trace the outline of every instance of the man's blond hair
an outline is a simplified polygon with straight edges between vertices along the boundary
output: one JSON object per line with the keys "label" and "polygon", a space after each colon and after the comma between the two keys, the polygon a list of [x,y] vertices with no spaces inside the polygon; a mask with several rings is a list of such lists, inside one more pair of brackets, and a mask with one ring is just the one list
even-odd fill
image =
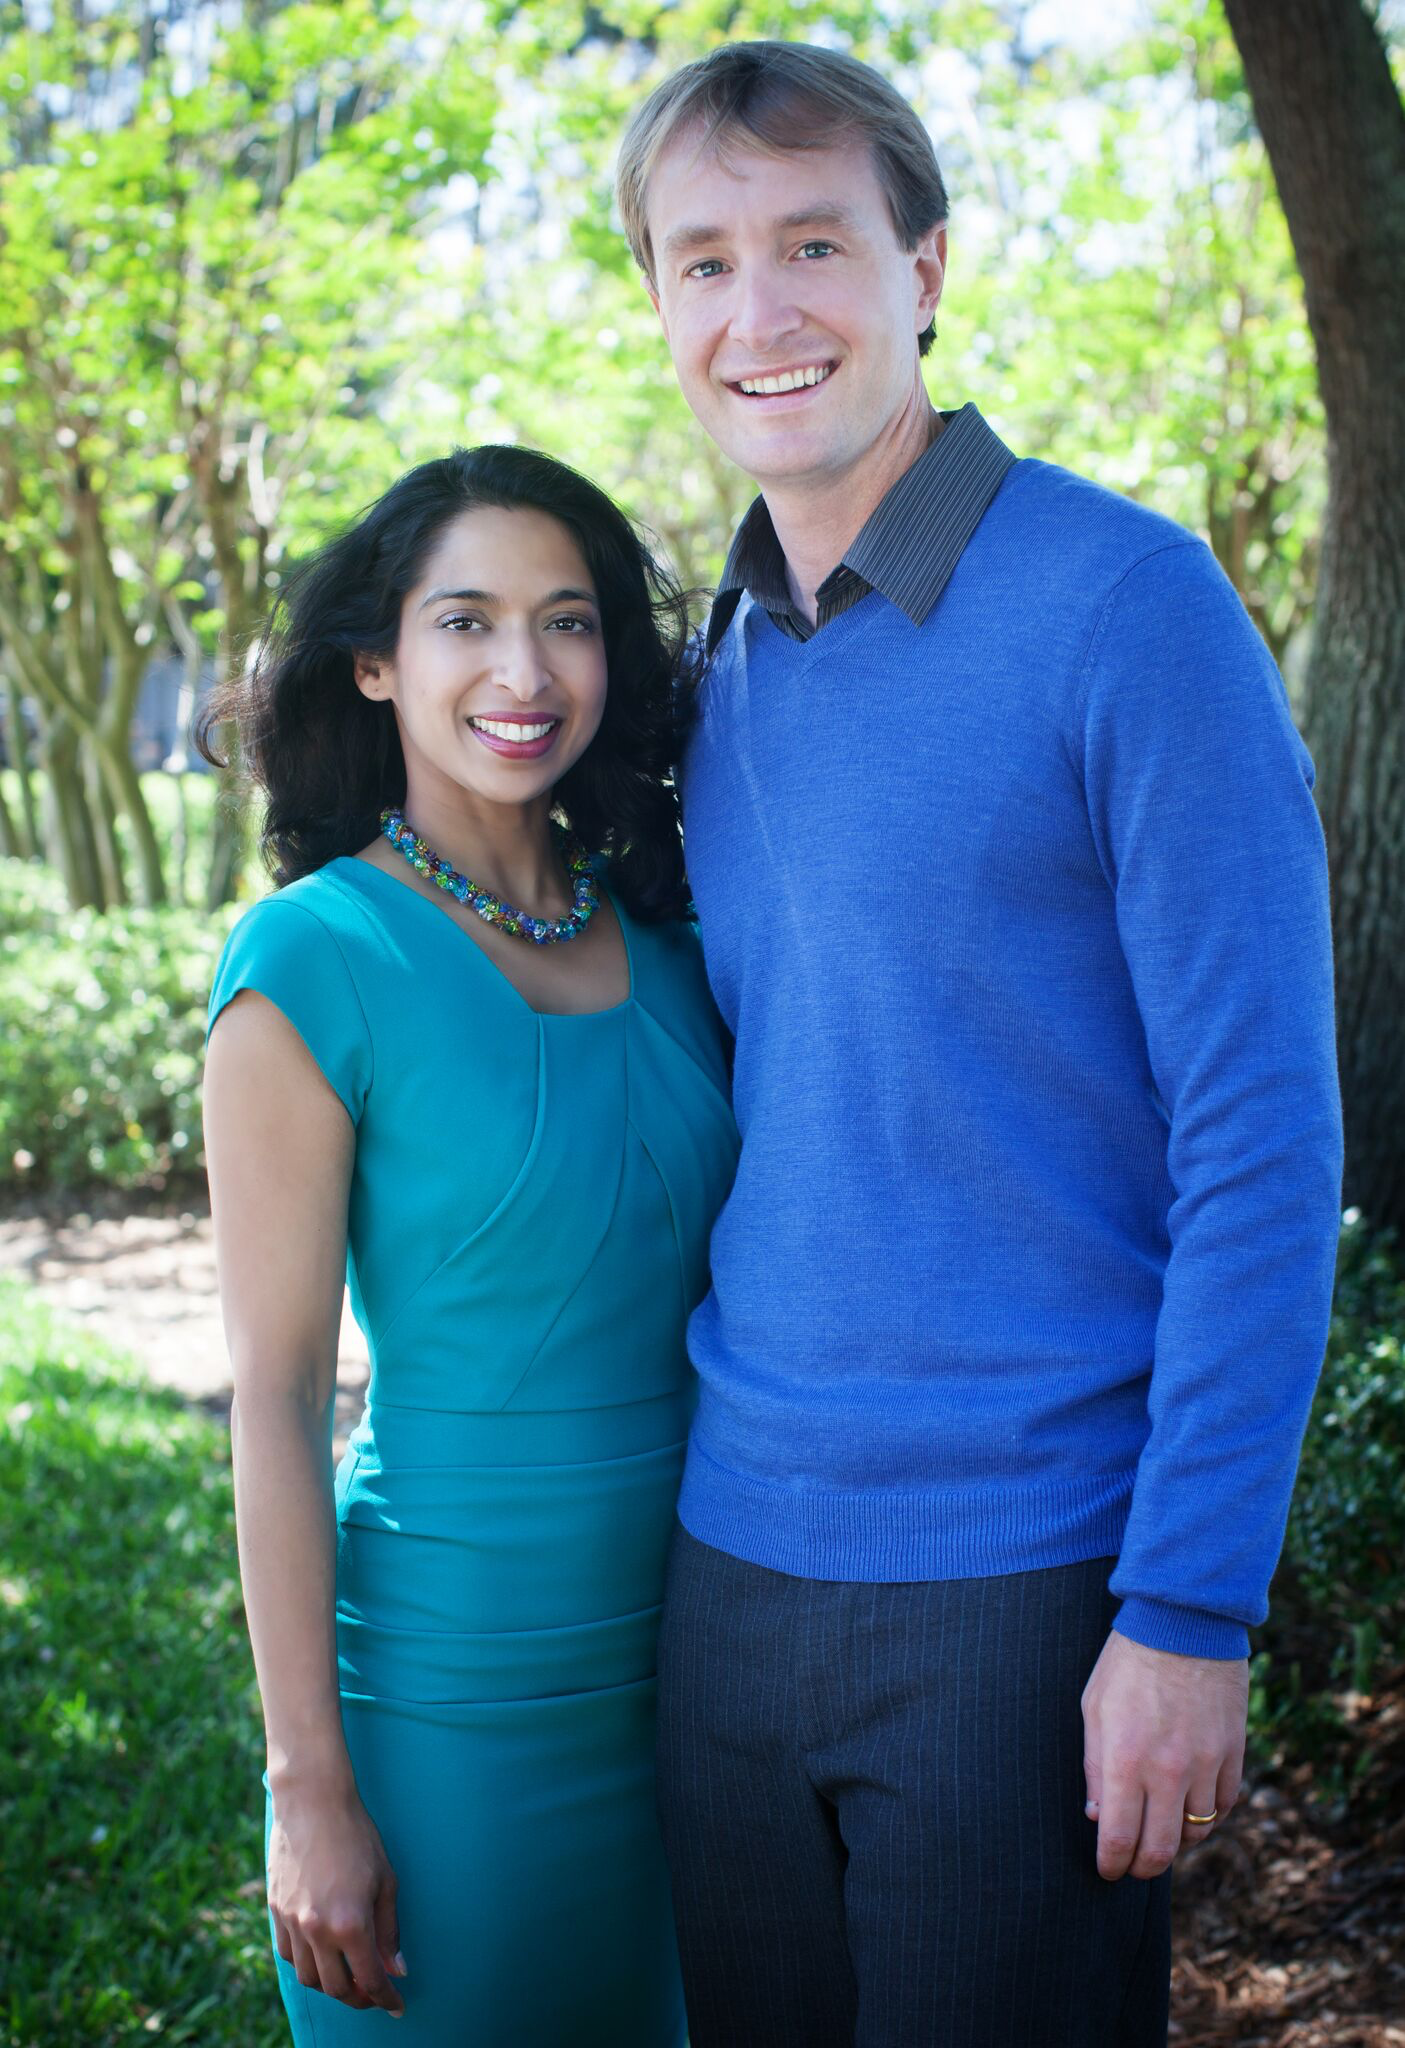
{"label": "man's blond hair", "polygon": [[[777,41],[750,41],[723,45],[666,78],[639,107],[623,139],[616,174],[617,201],[630,250],[644,275],[653,282],[654,260],[647,219],[648,183],[660,155],[684,133],[726,158],[729,149],[743,149],[773,156],[855,142],[867,144],[886,196],[898,241],[907,250],[947,218],[947,196],[931,140],[913,109],[878,72],[848,55],[815,46]],[[931,345],[932,327],[920,337],[923,353]]]}

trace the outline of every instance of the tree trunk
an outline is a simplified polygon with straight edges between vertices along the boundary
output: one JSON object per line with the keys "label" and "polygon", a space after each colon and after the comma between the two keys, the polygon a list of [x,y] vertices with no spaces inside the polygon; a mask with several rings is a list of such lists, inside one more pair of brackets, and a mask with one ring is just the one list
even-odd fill
{"label": "tree trunk", "polygon": [[24,721],[21,689],[12,676],[4,678],[6,698],[5,732],[7,753],[18,780],[23,827],[21,850],[26,857],[41,856],[43,851],[40,821],[31,777],[29,739]]}
{"label": "tree trunk", "polygon": [[2,786],[0,786],[0,855],[13,858],[22,856],[22,845]]}
{"label": "tree trunk", "polygon": [[129,728],[112,730],[101,724],[93,737],[101,768],[107,800],[126,818],[130,828],[135,856],[140,903],[149,908],[166,903],[167,895],[161,850],[137,771],[130,754]]}
{"label": "tree trunk", "polygon": [[101,759],[92,741],[82,747],[89,811],[93,824],[106,907],[123,906],[128,900],[124,869],[123,851],[117,828],[117,807],[104,780]]}
{"label": "tree trunk", "polygon": [[46,843],[61,872],[72,907],[105,907],[94,834],[79,763],[79,732],[58,713],[46,713],[40,751],[45,773]]}
{"label": "tree trunk", "polygon": [[211,848],[206,893],[206,908],[213,910],[232,900],[236,893],[247,855],[247,800],[243,792],[242,773],[235,751],[236,743],[230,733],[222,736],[233,757],[230,768],[220,772],[211,828]]}
{"label": "tree trunk", "polygon": [[1374,1221],[1405,1231],[1405,1058],[1400,1037],[1405,1008],[1405,380],[1405,115],[1380,38],[1360,0],[1224,0],[1299,263],[1327,423],[1329,484],[1313,647],[1306,681],[1304,726],[1318,769],[1318,797],[1332,869],[1337,976],[1338,1040],[1347,1140],[1346,1196]]}

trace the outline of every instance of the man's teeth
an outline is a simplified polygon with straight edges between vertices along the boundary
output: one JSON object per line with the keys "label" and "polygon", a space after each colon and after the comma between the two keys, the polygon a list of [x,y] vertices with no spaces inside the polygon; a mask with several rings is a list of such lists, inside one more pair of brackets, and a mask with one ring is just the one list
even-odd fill
{"label": "man's teeth", "polygon": [[791,391],[806,386],[812,386],[825,380],[831,373],[830,365],[809,367],[792,372],[784,372],[776,376],[739,380],[741,391],[750,395],[768,395]]}
{"label": "man's teeth", "polygon": [[520,743],[525,743],[542,738],[552,731],[556,721],[527,725],[515,722],[494,721],[475,717],[470,721],[475,729],[503,740]]}

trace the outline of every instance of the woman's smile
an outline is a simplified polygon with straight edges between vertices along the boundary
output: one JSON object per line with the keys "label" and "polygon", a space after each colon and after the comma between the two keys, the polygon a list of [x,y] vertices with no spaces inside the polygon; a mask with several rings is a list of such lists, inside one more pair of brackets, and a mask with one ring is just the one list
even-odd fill
{"label": "woman's smile", "polygon": [[473,715],[468,720],[469,728],[483,745],[502,757],[535,760],[548,753],[554,744],[563,720],[556,716],[530,715],[523,713],[490,717]]}

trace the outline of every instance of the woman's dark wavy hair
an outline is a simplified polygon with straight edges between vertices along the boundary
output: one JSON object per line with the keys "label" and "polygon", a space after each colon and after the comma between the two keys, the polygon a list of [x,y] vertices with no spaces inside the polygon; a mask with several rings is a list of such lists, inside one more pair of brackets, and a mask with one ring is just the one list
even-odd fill
{"label": "woman's dark wavy hair", "polygon": [[463,513],[483,507],[538,510],[559,521],[573,536],[595,584],[609,681],[601,725],[589,747],[554,788],[553,805],[590,852],[609,856],[611,888],[643,919],[685,916],[689,905],[672,768],[681,739],[680,707],[690,700],[694,653],[685,594],[606,494],[570,467],[535,450],[486,444],[421,464],[401,478],[351,526],[296,569],[270,618],[251,664],[212,695],[196,721],[195,742],[207,760],[224,767],[215,734],[228,721],[236,728],[243,765],[267,798],[259,851],[279,886],[373,841],[383,807],[405,801],[405,767],[392,706],[364,698],[354,681],[354,655],[394,656],[404,596],[414,587],[442,530]]}

